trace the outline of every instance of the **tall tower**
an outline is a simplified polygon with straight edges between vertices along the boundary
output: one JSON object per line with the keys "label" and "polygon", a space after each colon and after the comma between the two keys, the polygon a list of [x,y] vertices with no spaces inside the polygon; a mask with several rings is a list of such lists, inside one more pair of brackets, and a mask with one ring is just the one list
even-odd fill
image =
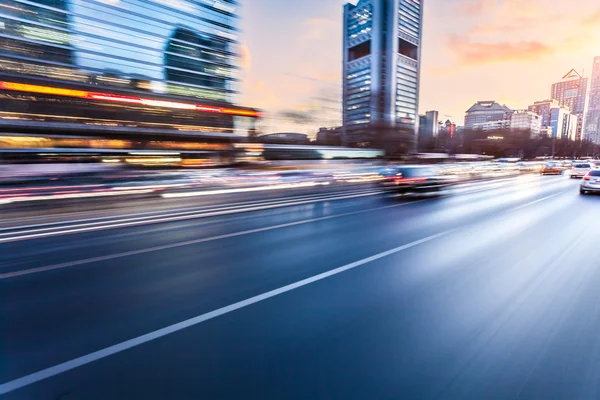
{"label": "tall tower", "polygon": [[561,106],[566,106],[570,109],[571,113],[576,115],[578,119],[576,134],[576,140],[581,140],[583,137],[583,128],[586,103],[587,85],[588,79],[583,77],[573,69],[572,69],[558,82],[552,85],[552,89],[551,98],[558,101]]}
{"label": "tall tower", "polygon": [[584,138],[592,141],[597,144],[600,144],[600,56],[594,58],[590,88],[586,126]]}
{"label": "tall tower", "polygon": [[415,134],[418,120],[418,111],[420,67],[424,0],[360,0],[357,5],[346,4],[344,8],[343,83],[343,122],[346,132],[346,142],[352,144],[370,140],[374,126],[382,125],[391,127],[411,129]]}

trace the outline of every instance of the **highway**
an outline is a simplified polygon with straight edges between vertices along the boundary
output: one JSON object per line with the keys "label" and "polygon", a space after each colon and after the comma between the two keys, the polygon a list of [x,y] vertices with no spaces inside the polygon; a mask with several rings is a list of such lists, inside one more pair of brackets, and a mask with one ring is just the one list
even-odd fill
{"label": "highway", "polygon": [[0,232],[0,397],[7,399],[446,399],[600,399],[600,196],[579,196],[578,183],[561,176],[526,176],[460,186],[453,194],[437,198],[393,198],[370,186],[353,186],[343,190],[285,191],[268,197],[186,198],[163,208],[154,204],[126,210],[44,217],[38,227],[31,215],[14,217],[7,211]]}

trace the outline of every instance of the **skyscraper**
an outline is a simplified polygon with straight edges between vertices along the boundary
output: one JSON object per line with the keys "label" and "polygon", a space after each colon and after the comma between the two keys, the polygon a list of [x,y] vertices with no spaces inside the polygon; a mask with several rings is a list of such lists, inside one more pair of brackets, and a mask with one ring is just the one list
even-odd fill
{"label": "skyscraper", "polygon": [[344,8],[343,84],[343,120],[346,132],[346,141],[351,144],[363,141],[368,141],[372,126],[381,125],[415,130],[418,120],[418,105],[423,6],[424,0],[360,0],[356,5],[346,4]]}
{"label": "skyscraper", "polygon": [[585,139],[590,140],[597,144],[600,144],[600,56],[595,57],[592,72],[590,87],[586,127],[585,132]]}
{"label": "skyscraper", "polygon": [[578,123],[576,133],[576,140],[581,140],[583,136],[583,125],[585,112],[587,88],[588,79],[583,77],[573,69],[572,69],[558,82],[552,85],[551,94],[551,98],[558,101],[561,106],[565,106],[569,108],[571,113],[577,115],[578,119]]}
{"label": "skyscraper", "polygon": [[221,137],[228,134],[254,135],[257,113],[253,110],[232,107],[238,80],[238,2],[234,0],[206,1],[187,0],[161,1],[131,0],[124,1],[50,0],[9,1],[2,1],[0,29],[0,115],[0,129],[12,129],[19,121],[28,120],[46,128],[76,124],[75,130],[92,131],[125,130],[129,133],[136,130],[161,135],[166,134]]}

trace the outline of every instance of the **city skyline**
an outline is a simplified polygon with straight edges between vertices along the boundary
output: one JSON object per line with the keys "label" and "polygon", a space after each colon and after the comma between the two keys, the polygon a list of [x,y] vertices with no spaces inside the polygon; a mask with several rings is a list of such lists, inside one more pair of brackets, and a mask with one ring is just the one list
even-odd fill
{"label": "city skyline", "polygon": [[[515,0],[429,0],[425,3],[421,97],[419,112],[439,110],[441,116],[459,122],[464,119],[464,111],[476,101],[484,99],[495,100],[514,109],[524,109],[535,100],[550,98],[551,85],[572,68],[589,77],[594,57],[600,55],[600,31],[595,28],[600,21],[600,6],[593,0],[582,0],[576,9],[568,4],[555,4],[551,9],[541,0],[532,0],[525,5]],[[241,26],[242,30],[243,78],[240,100],[243,104],[260,108],[267,112],[267,128],[272,130],[291,130],[313,134],[325,122],[341,121],[342,9],[347,0],[307,0],[301,4],[288,3],[284,5],[276,0],[255,0],[251,6],[243,4]],[[548,20],[552,20],[552,29],[548,29]],[[329,112],[323,111],[324,100]],[[292,115],[296,123],[285,117]],[[330,104],[337,99],[340,104]]]}

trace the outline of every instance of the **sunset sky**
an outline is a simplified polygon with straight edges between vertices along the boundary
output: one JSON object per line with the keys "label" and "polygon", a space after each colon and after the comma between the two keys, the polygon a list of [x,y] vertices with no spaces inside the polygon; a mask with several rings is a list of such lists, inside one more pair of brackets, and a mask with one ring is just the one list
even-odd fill
{"label": "sunset sky", "polygon": [[[465,110],[477,100],[495,100],[516,109],[523,108],[535,101],[550,97],[550,85],[573,68],[589,76],[594,56],[600,56],[600,0],[573,0],[565,3],[545,0],[426,0],[425,7],[420,113],[433,108],[462,125]],[[343,0],[249,0],[243,2],[242,23],[243,82],[239,99],[242,104],[262,108],[268,114],[263,126],[266,132],[285,131],[315,133],[318,126],[339,124],[341,120],[341,97],[342,13]]]}

